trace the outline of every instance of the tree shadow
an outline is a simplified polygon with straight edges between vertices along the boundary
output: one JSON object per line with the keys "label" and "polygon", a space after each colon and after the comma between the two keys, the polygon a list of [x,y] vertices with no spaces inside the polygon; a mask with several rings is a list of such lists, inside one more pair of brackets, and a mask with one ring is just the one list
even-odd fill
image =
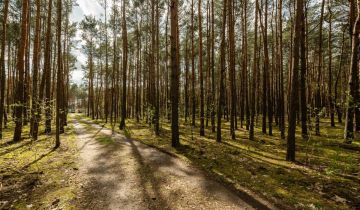
{"label": "tree shadow", "polygon": [[33,143],[32,141],[27,141],[29,142],[26,142],[15,147],[9,148],[10,149],[5,149],[5,151],[0,153],[0,156],[2,156],[14,151],[20,149]]}
{"label": "tree shadow", "polygon": [[[161,194],[160,189],[160,180],[156,178],[155,179],[154,172],[157,169],[154,169],[144,162],[144,160],[139,150],[137,145],[134,144],[133,140],[127,138],[127,142],[129,142],[131,146],[132,150],[132,152],[140,166],[137,170],[140,175],[141,179],[142,192],[145,199],[148,201],[149,209],[160,209],[158,208],[167,209],[171,209],[170,205],[166,201]],[[152,197],[151,193],[147,190],[147,183],[149,183],[151,188],[150,190],[152,190],[154,194]],[[163,164],[169,165],[172,162],[168,161],[163,161]]]}
{"label": "tree shadow", "polygon": [[[191,190],[187,189],[187,184],[198,193],[202,194],[204,199],[211,199],[214,204],[217,199],[214,195],[225,196],[225,199],[220,198],[223,202],[230,201],[229,205],[237,205],[240,200],[250,206],[260,209],[271,209],[259,199],[245,190],[236,189],[230,184],[223,186],[223,182],[219,182],[201,170],[185,163],[181,160],[163,152],[134,140],[127,138],[120,134],[115,134],[109,129],[106,128],[99,131],[115,139],[114,144],[101,145],[92,138],[90,146],[96,147],[98,152],[92,159],[92,165],[87,172],[90,178],[83,188],[84,194],[80,201],[85,209],[108,209],[113,207],[111,202],[117,202],[117,205],[121,205],[121,209],[139,209],[140,206],[146,209],[172,209],[181,197],[185,196],[189,203],[199,201],[191,195]],[[187,154],[192,148],[186,145],[184,145],[177,149],[179,153]],[[136,188],[135,193],[138,198],[129,197],[128,193],[133,191],[128,187]],[[124,191],[125,196],[114,199],[120,191]],[[194,204],[199,208],[203,205],[211,206],[211,204]],[[110,176],[117,176],[116,180],[107,178]],[[132,159],[132,161],[123,162],[124,159]],[[129,175],[129,169],[133,174]],[[132,206],[127,202],[133,202]],[[127,194],[125,190],[129,190]]]}
{"label": "tree shadow", "polygon": [[[117,191],[119,184],[126,181],[124,172],[117,161],[109,161],[117,155],[115,153],[123,147],[120,144],[102,145],[94,139],[86,141],[83,146],[82,144],[81,151],[86,147],[95,147],[96,151],[93,152],[96,154],[86,154],[86,156],[93,155],[85,164],[90,164],[82,171],[86,178],[82,184],[81,189],[82,192],[80,197],[77,202],[79,207],[83,209],[109,209],[112,200],[111,196]],[[91,137],[84,137],[87,138],[93,138]],[[116,177],[116,180],[112,179]],[[97,134],[100,132],[98,130]]]}
{"label": "tree shadow", "polygon": [[[138,208],[145,204],[148,205],[148,209],[162,209],[167,206],[166,210],[171,208],[162,197],[158,187],[159,185],[149,166],[145,164],[139,151],[132,141],[128,141],[125,137],[114,133],[103,126],[100,129],[84,135],[83,139],[87,138],[82,147],[83,150],[86,146],[87,155],[91,156],[86,162],[91,165],[86,167],[84,172],[87,178],[86,183],[83,184],[82,189],[83,193],[78,201],[78,205],[84,209],[129,209]],[[99,134],[108,136],[114,139],[113,144],[102,144],[96,141],[94,137]],[[149,185],[154,195],[152,196],[148,190]],[[88,123],[95,128],[99,126]],[[131,193],[137,195],[135,199]],[[135,166],[133,161],[136,161]]]}
{"label": "tree shadow", "polygon": [[45,157],[49,155],[55,151],[57,149],[53,148],[52,150],[48,151],[48,152],[41,155],[37,158],[31,162],[25,165],[20,169],[23,170],[24,170],[28,168],[32,165],[43,159]]}

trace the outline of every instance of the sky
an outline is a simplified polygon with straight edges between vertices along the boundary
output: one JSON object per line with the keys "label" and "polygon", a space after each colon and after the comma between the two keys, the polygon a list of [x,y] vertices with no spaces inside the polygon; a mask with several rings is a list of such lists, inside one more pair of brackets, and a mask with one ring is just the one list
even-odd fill
{"label": "sky", "polygon": [[[99,18],[103,15],[104,10],[101,6],[98,0],[77,0],[77,2],[78,6],[73,7],[73,10],[70,16],[70,20],[73,22],[81,22],[85,15],[92,15],[98,18]],[[85,65],[86,61],[86,56],[81,50],[82,43],[81,40],[81,31],[79,28],[76,35],[76,39],[80,41],[78,45],[72,50],[72,52],[75,56],[77,58],[76,69],[72,73],[72,82],[78,84],[82,83],[83,77],[84,74],[82,68],[81,70],[81,65]]]}

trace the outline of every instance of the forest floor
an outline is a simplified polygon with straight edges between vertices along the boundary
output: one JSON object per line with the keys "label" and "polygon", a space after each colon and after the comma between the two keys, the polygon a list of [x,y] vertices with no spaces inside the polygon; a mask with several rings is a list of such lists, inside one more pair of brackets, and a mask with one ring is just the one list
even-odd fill
{"label": "forest floor", "polygon": [[263,134],[258,126],[255,130],[256,141],[249,141],[247,131],[240,127],[236,132],[236,140],[229,139],[229,123],[224,123],[222,144],[216,143],[214,134],[207,128],[205,138],[198,135],[198,127],[194,128],[181,120],[180,125],[181,148],[177,149],[172,148],[170,142],[171,131],[169,122],[161,121],[161,135],[156,137],[147,123],[128,119],[126,130],[120,131],[117,125],[91,119],[79,114],[71,114],[65,134],[61,136],[61,147],[53,151],[54,135],[40,134],[38,141],[31,141],[28,125],[23,128],[23,141],[12,143],[13,122],[4,132],[4,139],[0,143],[0,209],[167,209],[240,209],[253,208],[264,209],[268,208],[291,209],[360,209],[360,143],[358,138],[350,145],[342,143],[343,125],[338,125],[333,129],[327,119],[321,119],[321,136],[310,135],[309,141],[302,141],[298,130],[297,137],[297,163],[285,162],[286,142],[280,139],[278,129],[274,125],[274,136]]}
{"label": "forest floor", "polygon": [[255,128],[256,141],[249,141],[247,129],[239,128],[236,132],[236,140],[231,140],[229,133],[229,123],[223,123],[223,142],[219,144],[215,140],[217,135],[211,132],[210,127],[206,129],[204,138],[198,135],[199,128],[190,126],[180,119],[180,139],[182,145],[180,149],[171,148],[171,137],[170,122],[161,121],[161,136],[155,136],[148,124],[143,121],[137,122],[132,119],[128,119],[125,131],[119,131],[118,125],[106,124],[101,120],[92,120],[92,121],[138,141],[189,161],[213,177],[244,195],[250,196],[256,194],[268,200],[281,209],[360,209],[360,139],[356,139],[351,145],[343,143],[343,124],[330,127],[329,119],[321,119],[321,136],[315,136],[311,129],[308,141],[302,140],[300,130],[297,130],[297,163],[292,163],[285,161],[286,151],[286,141],[280,138],[280,134],[277,127],[273,126],[273,136],[262,134],[260,126]]}
{"label": "forest floor", "polygon": [[39,139],[33,142],[29,135],[29,125],[23,126],[23,137],[21,141],[14,143],[12,139],[14,125],[11,121],[8,126],[4,131],[3,139],[0,143],[0,209],[74,209],[78,183],[77,184],[78,165],[77,167],[78,153],[72,120],[70,117],[69,124],[66,129],[66,133],[61,136],[61,145],[59,149],[54,150],[55,140],[55,135],[45,135],[43,125],[39,129]]}
{"label": "forest floor", "polygon": [[267,208],[270,204],[255,196],[250,198],[241,196],[209,177],[190,163],[122,135],[115,132],[108,128],[77,117],[78,121],[74,125],[77,134],[81,160],[80,164],[81,189],[78,196],[78,204],[80,209],[127,209],[131,210],[140,209],[241,209]]}

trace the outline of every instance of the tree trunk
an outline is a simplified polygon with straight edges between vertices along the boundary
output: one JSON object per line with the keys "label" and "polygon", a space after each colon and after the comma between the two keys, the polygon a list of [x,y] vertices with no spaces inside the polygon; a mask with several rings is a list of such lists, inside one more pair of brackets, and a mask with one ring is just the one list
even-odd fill
{"label": "tree trunk", "polygon": [[[256,89],[257,79],[256,81],[257,75],[257,67],[258,69],[257,60],[257,52],[258,51],[254,50],[253,68],[252,77],[252,84],[250,100],[251,100],[251,110],[249,134],[249,138],[250,140],[254,140],[254,134],[255,118],[256,106],[255,101],[256,93]],[[257,14],[259,9],[258,0],[256,0],[255,5],[256,3],[255,10],[255,28],[254,37],[255,35],[254,42],[254,49],[257,49],[257,42],[258,18],[258,14]]]}
{"label": "tree trunk", "polygon": [[[349,94],[347,97],[347,103],[346,118],[345,129],[344,133],[345,143],[351,143],[354,138],[354,118],[355,112],[359,109],[357,105],[359,101],[359,67],[358,63],[359,57],[359,48],[360,42],[359,38],[360,32],[360,1],[357,0],[355,6],[355,1],[350,1],[350,11],[355,11],[355,10],[356,6],[358,10],[354,24],[349,24],[354,27],[352,27],[352,41],[351,62],[350,66],[349,85]],[[350,15],[350,19],[354,19],[355,16],[355,12],[351,12]]]}
{"label": "tree trunk", "polygon": [[195,127],[196,125],[195,119],[196,109],[195,90],[195,70],[194,55],[195,57],[194,48],[194,4],[193,0],[192,0],[191,9],[191,45],[192,51],[191,56],[192,74],[192,126]]}
{"label": "tree trunk", "polygon": [[199,67],[200,93],[200,136],[204,136],[205,135],[204,124],[204,97],[203,78],[203,69],[202,50],[202,19],[201,6],[202,8],[201,0],[198,0],[198,16],[199,20],[198,24],[199,30]]}
{"label": "tree trunk", "polygon": [[222,126],[221,125],[222,112],[224,108],[224,93],[225,91],[224,82],[226,63],[225,55],[226,57],[226,45],[225,41],[226,27],[226,20],[227,12],[226,14],[227,6],[227,0],[224,0],[223,11],[222,31],[222,35],[220,49],[220,82],[219,97],[218,102],[217,123],[217,139],[216,137],[217,142],[221,142],[222,141],[221,130]]}
{"label": "tree trunk", "polygon": [[330,0],[328,0],[328,14],[329,22],[328,49],[329,56],[328,61],[328,72],[329,76],[328,81],[328,96],[330,111],[331,127],[335,127],[335,122],[334,118],[335,112],[335,108],[332,94],[332,17],[331,4]]}
{"label": "tree trunk", "polygon": [[189,76],[189,71],[188,52],[188,32],[186,32],[185,49],[184,48],[185,54],[184,58],[185,68],[185,77],[184,88],[185,106],[184,115],[185,113],[185,123],[189,122],[188,121],[189,111],[189,99],[188,86],[189,80],[188,82]]}
{"label": "tree trunk", "polygon": [[1,41],[1,48],[0,63],[1,61],[0,68],[0,139],[2,139],[3,120],[5,115],[5,82],[6,78],[5,63],[5,52],[6,48],[7,30],[8,9],[9,7],[9,0],[4,0],[3,16],[2,34],[3,34]]}
{"label": "tree trunk", "polygon": [[[306,37],[305,28],[305,23],[303,20],[301,23],[301,31],[299,35],[300,43],[300,55],[301,59],[300,76],[300,98],[301,118],[301,130],[302,138],[306,140],[308,139],[307,124],[307,110],[306,89],[306,73],[307,69],[306,60],[306,50],[305,35]],[[301,18],[305,20],[305,16],[303,11],[301,15],[302,16]]]}
{"label": "tree trunk", "polygon": [[38,83],[39,61],[39,56],[41,48],[40,47],[41,22],[40,17],[41,19],[41,7],[40,0],[36,0],[36,15],[35,34],[34,43],[33,64],[33,79],[32,77],[33,82],[32,89],[33,87],[32,94],[32,108],[31,131],[31,135],[34,140],[36,140],[38,136],[38,128],[40,117],[39,112],[38,89]]}
{"label": "tree trunk", "polygon": [[342,33],[342,43],[341,47],[339,63],[339,67],[335,83],[335,93],[334,98],[335,106],[338,117],[338,123],[342,124],[342,117],[343,113],[342,108],[340,104],[342,104],[342,99],[338,99],[339,92],[340,93],[342,93],[342,84],[339,89],[338,87],[339,83],[339,80],[341,80],[342,70],[344,49],[345,41],[345,29]]}
{"label": "tree trunk", "polygon": [[316,135],[320,135],[320,124],[321,104],[321,78],[321,74],[323,62],[322,49],[323,35],[322,37],[323,27],[323,22],[324,10],[325,0],[322,0],[321,11],[320,18],[319,35],[318,44],[319,42],[318,53],[318,63],[317,82],[317,86],[315,92],[315,133]]}
{"label": "tree trunk", "polygon": [[180,147],[179,136],[178,113],[179,93],[179,63],[178,56],[179,52],[178,45],[179,34],[178,29],[178,0],[171,0],[170,6],[171,20],[171,34],[170,38],[171,42],[171,106],[172,113],[171,118],[172,141],[172,147]]}
{"label": "tree trunk", "polygon": [[235,137],[235,132],[236,110],[236,96],[235,75],[235,37],[234,26],[235,22],[234,17],[234,11],[233,7],[234,3],[234,0],[228,0],[228,23],[229,45],[229,69],[230,91],[231,95],[230,100],[230,112],[231,110],[230,119],[230,134],[232,139],[235,140],[236,136]]}
{"label": "tree trunk", "polygon": [[296,0],[295,28],[294,39],[293,54],[292,52],[293,58],[292,71],[291,92],[289,104],[289,118],[287,144],[287,150],[286,161],[295,161],[295,140],[296,122],[296,118],[298,111],[297,107],[298,105],[298,79],[299,65],[299,61],[300,41],[301,27],[303,23],[303,0]]}
{"label": "tree trunk", "polygon": [[[48,6],[47,23],[47,28],[45,42],[44,63],[44,70],[45,68],[44,76],[45,82],[44,86],[45,92],[45,133],[50,135],[51,131],[51,122],[52,118],[51,109],[51,38],[52,40],[51,28],[52,6],[53,8],[52,1],[53,0],[49,0]],[[42,91],[42,89],[39,90]]]}
{"label": "tree trunk", "polygon": [[215,132],[215,90],[216,92],[215,87],[215,34],[214,30],[215,26],[214,9],[214,0],[211,0],[211,85],[212,83],[211,92],[212,92],[211,95],[212,102],[211,103],[211,118],[212,132]]}
{"label": "tree trunk", "polygon": [[62,57],[61,40],[62,20],[62,0],[57,0],[57,28],[56,32],[57,40],[57,78],[56,99],[56,131],[55,148],[58,148],[60,145],[60,135],[62,123],[61,116],[63,111],[62,102],[61,104],[62,98],[62,93],[61,95],[62,89],[62,85],[63,81],[62,74]]}
{"label": "tree trunk", "polygon": [[122,97],[121,116],[120,126],[118,127],[122,130],[125,129],[126,109],[126,94],[127,72],[128,50],[127,35],[126,15],[126,4],[124,0],[123,5],[122,11],[123,13],[122,24],[122,28],[123,48],[123,63],[122,61],[123,67],[123,78]]}
{"label": "tree trunk", "polygon": [[25,58],[25,54],[27,47],[28,47],[26,42],[28,33],[28,23],[29,1],[22,1],[22,9],[21,32],[18,52],[17,59],[17,64],[18,78],[16,86],[15,101],[16,104],[14,112],[15,116],[15,127],[14,132],[13,141],[17,142],[21,140],[22,126],[22,118],[24,102],[24,76]]}

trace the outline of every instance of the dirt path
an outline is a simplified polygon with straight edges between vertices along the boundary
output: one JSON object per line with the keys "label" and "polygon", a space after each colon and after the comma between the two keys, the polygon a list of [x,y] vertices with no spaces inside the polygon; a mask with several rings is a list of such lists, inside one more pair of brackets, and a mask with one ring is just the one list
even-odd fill
{"label": "dirt path", "polygon": [[[140,143],[140,142],[129,139],[122,135],[113,133],[110,129],[104,128],[96,124],[75,122],[75,126],[78,137],[78,146],[80,150],[80,174],[83,178],[79,200],[79,208],[88,209],[127,209],[131,210],[142,209],[220,209],[255,209],[243,200],[235,193],[227,189],[222,185],[206,176],[199,170],[192,166],[188,163]],[[99,143],[96,138],[110,137],[115,142],[109,143]]]}

